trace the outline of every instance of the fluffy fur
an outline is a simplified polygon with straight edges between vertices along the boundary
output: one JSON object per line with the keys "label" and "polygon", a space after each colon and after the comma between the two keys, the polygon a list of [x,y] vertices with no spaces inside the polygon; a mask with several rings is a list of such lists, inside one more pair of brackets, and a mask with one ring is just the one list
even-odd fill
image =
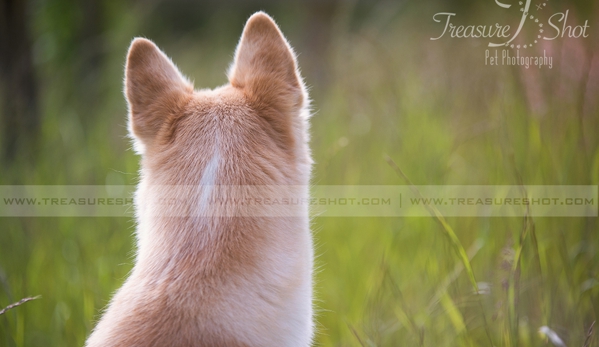
{"label": "fluffy fur", "polygon": [[[195,90],[174,65],[150,40],[134,38],[127,57],[125,91],[129,107],[129,125],[136,150],[142,155],[140,183],[135,198],[138,225],[137,232],[138,250],[135,265],[130,276],[116,294],[86,343],[88,347],[163,346],[309,346],[313,334],[311,281],[313,250],[306,205],[293,205],[285,214],[269,210],[270,206],[229,206],[225,207],[206,203],[214,193],[214,187],[280,187],[294,198],[307,199],[311,163],[307,133],[308,97],[297,67],[295,55],[275,23],[267,14],[259,12],[249,18],[237,48],[234,61],[228,73],[229,83],[213,90]],[[247,198],[254,190],[235,189],[232,194]],[[164,204],[174,198],[180,203]]]}

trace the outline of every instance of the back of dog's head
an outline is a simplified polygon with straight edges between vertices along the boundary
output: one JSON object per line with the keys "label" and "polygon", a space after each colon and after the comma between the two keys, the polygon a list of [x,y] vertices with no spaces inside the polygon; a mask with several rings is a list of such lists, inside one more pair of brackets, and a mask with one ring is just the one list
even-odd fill
{"label": "back of dog's head", "polygon": [[229,70],[229,83],[213,90],[195,90],[166,55],[149,40],[135,39],[130,48],[127,60],[125,90],[129,106],[129,125],[136,150],[142,154],[142,175],[154,184],[167,185],[242,185],[307,184],[310,164],[307,133],[308,99],[303,82],[298,72],[295,55],[276,25],[268,16],[260,13],[253,16],[247,23],[237,48],[234,61]]}

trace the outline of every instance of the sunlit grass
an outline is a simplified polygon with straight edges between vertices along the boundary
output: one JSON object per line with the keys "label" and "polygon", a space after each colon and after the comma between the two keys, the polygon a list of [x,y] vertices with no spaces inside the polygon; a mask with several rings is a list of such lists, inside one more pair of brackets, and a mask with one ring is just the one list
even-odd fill
{"label": "sunlit grass", "polygon": [[[599,239],[597,218],[439,218],[318,218],[313,219],[318,269],[316,276],[317,346],[546,346],[546,341],[536,332],[544,325],[556,332],[569,346],[583,346],[588,328],[599,314]],[[314,58],[331,73],[311,90],[315,112],[312,122],[312,145],[315,161],[313,184],[407,184],[384,159],[388,154],[414,184],[599,184],[599,155],[596,131],[598,123],[597,110],[587,116],[586,148],[583,152],[580,147],[581,129],[574,100],[548,96],[545,101],[549,111],[543,115],[533,114],[520,88],[522,71],[481,67],[480,52],[471,47],[428,42],[425,35],[410,31],[416,24],[401,16],[382,26],[366,19],[361,26],[349,28],[341,15],[335,23],[330,50],[317,58],[300,55],[300,64]],[[123,218],[2,218],[0,237],[0,307],[27,296],[41,295],[41,299],[24,304],[0,317],[0,346],[81,346],[101,311],[132,267],[134,221]],[[125,105],[121,93],[123,58],[130,38],[140,34],[130,16],[125,16],[110,35],[111,48],[101,76],[103,99],[90,109],[79,102],[76,88],[61,79],[69,73],[69,66],[40,66],[43,77],[43,146],[36,164],[17,163],[2,174],[1,184],[135,184],[139,158],[133,154],[126,136]],[[224,74],[235,45],[220,38],[196,40],[184,36],[162,46],[199,88],[214,87],[227,82]],[[308,83],[320,79],[309,71],[303,71]],[[557,77],[562,70],[556,69],[550,77]]]}

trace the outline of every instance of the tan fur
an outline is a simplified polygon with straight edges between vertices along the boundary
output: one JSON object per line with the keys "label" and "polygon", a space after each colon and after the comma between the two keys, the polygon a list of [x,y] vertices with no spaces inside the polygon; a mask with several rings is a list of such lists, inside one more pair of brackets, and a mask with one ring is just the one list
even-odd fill
{"label": "tan fur", "polygon": [[[138,38],[132,42],[127,58],[125,91],[129,106],[129,122],[136,149],[142,154],[141,179],[136,196],[138,252],[135,265],[129,278],[115,296],[87,342],[87,347],[135,346],[309,346],[313,331],[311,299],[312,245],[306,205],[295,205],[291,214],[270,216],[267,206],[246,210],[242,207],[223,207],[208,205],[202,195],[211,193],[210,186],[291,187],[283,189],[297,198],[307,198],[311,161],[307,143],[308,99],[303,82],[297,70],[295,55],[272,19],[260,11],[248,20],[236,52],[235,60],[229,71],[229,83],[214,90],[195,90],[165,55],[149,40]],[[185,204],[165,205],[162,201],[185,194]],[[249,195],[247,191],[234,190],[237,195]]]}

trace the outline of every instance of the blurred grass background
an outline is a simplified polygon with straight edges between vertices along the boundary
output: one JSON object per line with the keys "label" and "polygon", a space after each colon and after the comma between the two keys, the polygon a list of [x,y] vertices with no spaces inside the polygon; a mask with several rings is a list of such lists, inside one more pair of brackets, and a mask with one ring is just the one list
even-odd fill
{"label": "blurred grass background", "polygon": [[[599,105],[598,4],[593,1],[550,1],[543,16],[568,10],[573,25],[590,20],[590,38],[557,40],[540,44],[525,54],[542,54],[543,48],[554,57],[552,69],[484,65],[485,40],[428,39],[439,35],[441,28],[431,18],[436,12],[456,12],[459,24],[518,23],[518,9],[503,10],[492,1],[324,1],[286,2],[264,1],[142,1],[4,0],[3,29],[15,22],[8,9],[22,8],[24,30],[14,30],[30,50],[32,75],[27,102],[14,106],[21,87],[7,78],[14,71],[5,67],[1,93],[3,159],[0,184],[57,185],[136,184],[139,158],[131,151],[126,130],[126,106],[121,90],[126,49],[135,35],[154,40],[201,89],[226,84],[225,74],[246,18],[256,10],[265,10],[275,18],[299,55],[299,63],[313,99],[312,146],[315,162],[313,184],[406,184],[383,159],[388,154],[415,184],[546,184],[550,185],[599,184]],[[599,316],[599,234],[597,218],[471,218],[446,218],[469,255],[471,270],[482,291],[476,295],[453,245],[434,218],[315,218],[313,222],[319,269],[316,275],[317,346],[546,346],[552,344],[537,331],[547,325],[569,346],[599,346],[598,333],[587,335],[589,327]],[[101,310],[132,268],[134,221],[124,218],[14,218],[0,218],[0,308],[32,294],[43,297],[0,315],[0,346],[82,346]],[[38,116],[36,123],[17,123],[14,110]],[[4,31],[3,55],[7,55],[16,34]]]}

